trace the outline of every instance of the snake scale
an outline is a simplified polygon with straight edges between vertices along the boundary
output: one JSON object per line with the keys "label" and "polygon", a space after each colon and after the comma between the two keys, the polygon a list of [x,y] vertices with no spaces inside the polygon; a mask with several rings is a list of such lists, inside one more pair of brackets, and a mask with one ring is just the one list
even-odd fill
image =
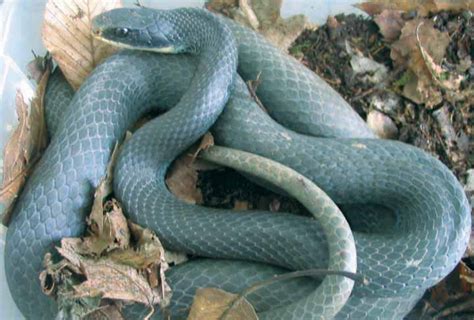
{"label": "snake scale", "polygon": [[[115,171],[114,190],[132,219],[155,230],[166,247],[204,257],[171,269],[166,275],[174,292],[170,309],[173,316],[183,319],[197,287],[217,287],[237,293],[255,282],[289,270],[329,267],[330,259],[325,225],[331,222],[281,213],[253,212],[236,213],[184,204],[170,194],[163,182],[167,165],[211,126],[217,144],[245,151],[271,159],[292,168],[318,185],[341,207],[354,229],[358,272],[368,278],[369,285],[355,285],[351,296],[334,318],[341,319],[401,319],[430,286],[434,285],[454,268],[466,248],[471,226],[470,209],[462,188],[452,173],[440,162],[417,148],[398,142],[375,139],[371,132],[337,93],[310,71],[266,42],[261,36],[228,20],[197,9],[162,11],[139,8],[108,12],[100,22],[105,37],[111,37],[127,46],[149,49],[158,45],[162,51],[185,51],[198,54],[167,55],[125,50],[109,58],[95,70],[68,103],[72,92],[56,74],[48,86],[46,100],[48,126],[53,121],[51,143],[26,185],[15,208],[15,216],[7,232],[5,266],[9,287],[19,308],[27,318],[51,319],[57,311],[55,303],[41,293],[38,278],[43,256],[60,238],[81,235],[93,192],[105,170],[112,147],[130,125],[151,108],[168,111],[137,131],[121,152]],[[274,284],[248,296],[261,318],[302,319],[324,318],[332,312],[318,302],[334,299],[329,295],[312,296],[322,285],[314,279],[296,279]],[[260,109],[249,95],[244,80],[255,79],[259,72],[262,81],[256,92],[269,113]],[[123,311],[133,319],[144,312],[144,307],[132,306]],[[229,153],[227,161],[245,163]],[[258,170],[256,159],[247,165]],[[212,149],[204,157],[213,158]],[[238,76],[235,74],[238,50]]]}

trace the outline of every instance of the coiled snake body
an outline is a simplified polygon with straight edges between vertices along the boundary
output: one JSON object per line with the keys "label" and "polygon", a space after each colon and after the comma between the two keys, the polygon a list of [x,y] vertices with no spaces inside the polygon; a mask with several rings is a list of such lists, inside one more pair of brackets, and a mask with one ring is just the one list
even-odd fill
{"label": "coiled snake body", "polygon": [[[127,127],[153,106],[169,111],[139,130],[121,152],[115,173],[114,190],[132,219],[155,230],[166,247],[205,257],[221,258],[197,260],[172,269],[168,275],[174,294],[171,309],[173,316],[184,317],[196,287],[219,287],[236,293],[252,283],[288,269],[325,268],[329,263],[327,239],[320,222],[308,218],[258,212],[239,214],[184,204],[171,196],[164,184],[165,167],[214,123],[233,88],[229,102],[213,128],[217,144],[258,154],[289,166],[318,184],[341,207],[354,227],[362,231],[354,234],[356,244],[358,271],[369,279],[369,286],[356,286],[353,294],[335,318],[400,319],[407,313],[425,291],[453,269],[465,250],[470,230],[470,210],[462,188],[450,171],[437,160],[418,149],[398,142],[374,139],[370,131],[339,95],[308,70],[270,45],[255,33],[224,19],[224,26],[210,15],[197,10],[176,10],[165,13],[142,8],[135,10],[137,20],[127,13],[106,22],[125,28],[137,46],[147,49],[151,42],[158,41],[163,49],[171,45],[182,50],[201,52],[200,57],[124,51],[111,57],[94,71],[74,97],[70,105],[61,112],[51,144],[27,184],[15,209],[16,215],[8,230],[5,265],[11,293],[25,316],[32,318],[50,318],[56,312],[56,305],[41,294],[37,277],[44,253],[52,248],[53,241],[82,233],[93,190],[104,173],[110,151]],[[324,308],[307,299],[319,284],[313,280],[298,279],[275,284],[250,296],[250,300],[264,318],[305,319],[324,317]],[[238,42],[239,74],[246,79],[253,79],[260,71],[262,81],[257,93],[269,112],[265,113],[251,99],[240,77],[233,79],[236,55],[232,33]],[[134,317],[144,309],[133,305],[125,312]],[[300,301],[299,307],[278,309]],[[373,218],[381,215],[387,224]],[[192,42],[181,42],[184,34]],[[211,26],[199,23],[203,17]],[[240,259],[248,261],[232,261],[224,259]]]}

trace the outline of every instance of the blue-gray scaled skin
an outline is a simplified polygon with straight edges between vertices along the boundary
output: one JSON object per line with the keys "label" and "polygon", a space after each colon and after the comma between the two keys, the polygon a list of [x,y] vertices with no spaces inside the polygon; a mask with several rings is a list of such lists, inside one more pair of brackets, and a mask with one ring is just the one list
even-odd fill
{"label": "blue-gray scaled skin", "polygon": [[[41,296],[37,279],[44,253],[52,248],[52,243],[65,236],[77,236],[84,230],[84,216],[90,206],[93,190],[104,173],[110,150],[129,125],[153,105],[165,111],[178,103],[162,120],[155,120],[134,138],[121,154],[115,173],[114,189],[132,219],[155,229],[166,247],[214,259],[199,259],[172,269],[167,275],[173,290],[171,315],[184,319],[197,287],[219,287],[232,292],[239,292],[254,282],[288,270],[328,267],[329,263],[328,243],[321,223],[314,219],[283,214],[256,212],[212,214],[212,209],[185,205],[173,198],[162,184],[163,171],[175,155],[188,132],[203,133],[195,128],[203,121],[209,127],[218,113],[177,109],[196,79],[221,84],[223,70],[219,69],[212,81],[202,70],[200,57],[176,56],[124,51],[109,59],[92,74],[65,110],[51,109],[63,113],[51,144],[20,198],[15,217],[7,235],[6,270],[11,291],[23,313],[30,318],[46,318],[55,312],[56,305]],[[269,158],[294,169],[317,184],[339,205],[358,229],[354,232],[358,272],[369,279],[369,285],[356,284],[349,299],[335,319],[402,319],[427,289],[448,274],[456,265],[466,248],[471,226],[470,209],[460,183],[442,163],[417,148],[398,142],[377,139],[338,94],[320,79],[295,60],[278,51],[256,34],[229,21],[224,20],[238,44],[238,71],[245,80],[252,80],[260,71],[262,82],[256,91],[269,113],[265,113],[250,99],[244,83],[237,76],[228,104],[212,129],[217,144],[246,151]],[[248,297],[262,317],[308,297],[319,284],[313,279],[298,279],[275,284]],[[175,123],[159,126],[164,136],[158,140],[148,139],[157,135],[150,128],[155,123],[165,123],[171,112]],[[147,310],[137,305],[124,311],[132,320]],[[309,309],[302,308],[292,317],[313,320],[321,315],[304,313]],[[160,183],[159,193],[149,193],[141,186]],[[156,156],[154,144],[164,145],[169,152]],[[202,104],[214,102],[214,97],[202,100],[195,96],[193,100]],[[152,213],[144,209],[153,207],[161,210]],[[166,208],[155,199],[166,199]],[[222,67],[227,64],[210,64],[209,67]],[[143,180],[137,181],[128,179],[132,175]],[[222,46],[217,52],[227,51]]]}

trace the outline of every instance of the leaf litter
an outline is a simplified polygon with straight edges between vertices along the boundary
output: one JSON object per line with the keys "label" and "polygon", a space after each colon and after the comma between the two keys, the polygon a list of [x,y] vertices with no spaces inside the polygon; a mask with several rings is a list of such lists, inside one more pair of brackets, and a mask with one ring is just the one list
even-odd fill
{"label": "leaf litter", "polygon": [[[92,314],[96,312],[104,312],[104,299],[114,301],[110,305],[120,305],[133,302],[142,304],[150,308],[150,316],[155,311],[154,306],[158,304],[162,309],[169,304],[171,297],[171,290],[166,281],[165,272],[168,268],[164,249],[158,238],[151,230],[143,228],[127,220],[123,214],[121,206],[114,198],[110,199],[113,167],[118,151],[116,146],[107,169],[107,173],[97,188],[90,216],[87,220],[88,226],[88,236],[81,238],[62,238],[61,246],[56,248],[63,260],[53,264],[51,257],[51,253],[47,253],[44,260],[45,269],[40,275],[44,293],[57,299],[61,314],[66,318],[70,318],[76,315],[83,316]],[[120,311],[111,307],[111,312]],[[95,303],[86,303],[91,301]]]}
{"label": "leaf litter", "polygon": [[50,57],[35,57],[34,61],[30,65],[30,71],[38,82],[34,97],[30,103],[26,102],[21,92],[17,91],[15,103],[19,123],[5,146],[3,156],[3,181],[0,190],[0,202],[4,203],[5,209],[2,215],[2,223],[6,226],[8,226],[13,210],[15,202],[22,189],[27,177],[40,157],[47,145],[48,141],[46,126],[44,115],[43,97],[45,92],[48,79],[51,72],[52,64]]}

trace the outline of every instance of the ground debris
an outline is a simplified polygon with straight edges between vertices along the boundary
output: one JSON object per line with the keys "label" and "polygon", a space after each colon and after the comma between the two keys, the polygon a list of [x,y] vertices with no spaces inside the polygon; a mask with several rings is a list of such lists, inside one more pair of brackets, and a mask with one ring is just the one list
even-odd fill
{"label": "ground debris", "polygon": [[52,67],[52,62],[49,56],[43,57],[39,57],[35,56],[34,60],[29,65],[29,69],[33,78],[37,79],[38,85],[36,89],[34,98],[28,103],[21,92],[17,91],[15,102],[19,123],[4,148],[3,161],[3,180],[0,189],[0,202],[4,203],[5,209],[1,216],[3,225],[7,226],[10,222],[16,200],[35,164],[40,158],[48,143],[46,124],[44,113],[43,99],[45,92],[47,83]]}
{"label": "ground debris", "polygon": [[155,311],[154,306],[167,307],[171,298],[171,290],[166,281],[165,272],[168,268],[164,249],[159,239],[151,230],[143,228],[127,220],[123,214],[120,203],[111,197],[113,168],[119,149],[117,144],[112,154],[105,176],[97,188],[91,214],[87,220],[88,227],[87,236],[80,238],[62,238],[60,247],[55,248],[63,259],[54,263],[51,252],[46,254],[44,260],[45,270],[40,273],[40,280],[45,294],[57,300],[59,307],[59,318],[66,319],[77,317],[88,317],[106,319],[110,318],[115,319],[124,303],[140,303],[150,308],[150,315]]}
{"label": "ground debris", "polygon": [[[374,19],[353,15],[329,17],[326,24],[315,30],[304,31],[290,49],[291,53],[323,78],[344,97],[381,137],[397,139],[422,148],[441,160],[463,181],[467,169],[472,167],[473,159],[469,157],[469,138],[472,134],[472,119],[474,92],[474,75],[471,52],[474,29],[474,19],[471,12],[464,10],[453,12],[443,11],[429,14],[405,11],[413,5],[405,1],[374,1],[362,6]],[[442,1],[431,1],[431,6],[446,6]],[[377,76],[382,71],[383,76]]]}

